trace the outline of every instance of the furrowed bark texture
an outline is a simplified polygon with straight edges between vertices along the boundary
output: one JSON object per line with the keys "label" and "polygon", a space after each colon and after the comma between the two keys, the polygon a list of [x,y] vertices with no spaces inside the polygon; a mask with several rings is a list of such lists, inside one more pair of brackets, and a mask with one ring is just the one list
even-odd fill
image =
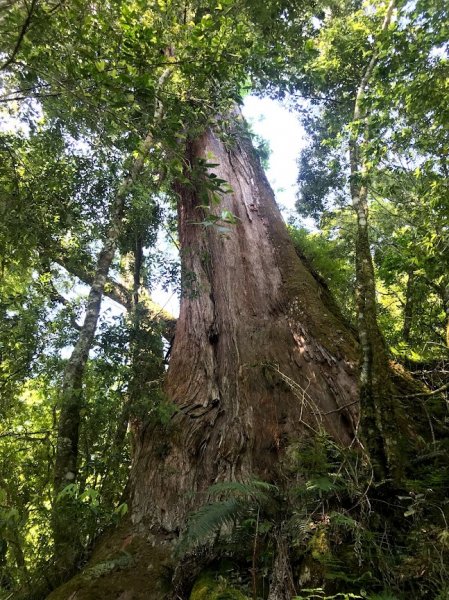
{"label": "furrowed bark texture", "polygon": [[206,489],[216,481],[259,479],[272,481],[278,478],[284,450],[288,444],[322,429],[346,445],[353,440],[357,410],[357,342],[333,311],[327,292],[302,264],[290,240],[270,187],[248,141],[240,139],[232,149],[228,149],[210,130],[187,149],[192,166],[199,157],[220,164],[212,171],[231,185],[233,192],[224,195],[216,213],[229,209],[239,220],[224,233],[217,228],[198,224],[204,217],[197,183],[190,186],[179,185],[179,226],[182,251],[183,294],[165,390],[178,409],[167,432],[153,427],[145,432],[138,447],[131,478],[132,499],[131,514],[135,524],[174,532],[182,527],[189,511],[206,501]]}
{"label": "furrowed bark texture", "polygon": [[297,595],[294,583],[294,579],[291,570],[289,555],[289,550],[285,541],[280,534],[277,540],[277,545],[275,557],[273,565],[268,598],[267,600],[290,600]]}

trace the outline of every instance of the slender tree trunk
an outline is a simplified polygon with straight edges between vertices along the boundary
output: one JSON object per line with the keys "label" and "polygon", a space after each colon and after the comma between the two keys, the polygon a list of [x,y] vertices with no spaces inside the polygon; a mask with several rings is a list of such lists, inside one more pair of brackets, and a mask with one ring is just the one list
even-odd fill
{"label": "slender tree trunk", "polygon": [[[395,410],[391,412],[393,391],[389,381],[390,377],[388,359],[384,340],[378,325],[375,278],[368,229],[368,208],[366,187],[352,185],[352,200],[357,219],[356,258],[356,295],[357,321],[361,353],[360,383],[361,419],[361,432],[372,460],[375,473],[378,479],[382,479],[387,475],[392,457],[387,447],[388,441],[387,421],[391,428],[396,427]],[[353,174],[358,173],[353,169]]]}
{"label": "slender tree trunk", "polygon": [[100,253],[93,283],[89,295],[86,310],[86,316],[76,344],[65,368],[64,375],[58,433],[57,451],[55,461],[54,487],[56,492],[60,491],[64,486],[76,480],[78,447],[79,412],[82,404],[82,379],[89,352],[93,342],[100,310],[106,278],[114,256],[123,212],[124,197],[120,197],[116,203],[106,241]]}
{"label": "slender tree trunk", "polygon": [[[379,481],[389,475],[399,476],[396,443],[397,433],[397,407],[389,371],[389,364],[385,343],[377,321],[377,309],[375,277],[369,235],[369,220],[367,174],[364,153],[364,148],[368,138],[369,116],[364,105],[365,95],[377,63],[379,50],[376,48],[364,73],[356,95],[353,117],[354,128],[349,143],[352,203],[356,216],[357,225],[356,248],[356,299],[358,330],[361,350],[360,387],[361,413],[361,432],[371,458],[375,475]],[[389,28],[396,0],[390,0],[381,30],[381,35]]]}
{"label": "slender tree trunk", "polygon": [[[153,329],[148,330],[153,324],[147,313],[144,302],[140,302],[141,275],[143,260],[143,247],[141,238],[137,237],[132,259],[128,261],[128,267],[132,268],[132,274],[124,283],[128,284],[132,279],[131,292],[132,306],[129,312],[131,366],[127,392],[122,411],[117,420],[115,432],[102,478],[100,496],[103,504],[110,508],[118,501],[123,494],[123,490],[118,490],[113,475],[115,467],[119,465],[125,451],[126,440],[130,422],[134,419],[139,420],[140,405],[143,397],[147,406],[151,407],[152,400],[150,385],[157,383],[161,380],[164,370],[163,349],[161,341],[160,328],[156,322]],[[149,335],[152,339],[149,344]]]}
{"label": "slender tree trunk", "polygon": [[94,278],[87,302],[86,315],[77,342],[65,368],[62,389],[54,472],[54,485],[55,501],[52,522],[55,550],[56,568],[62,578],[73,568],[80,550],[81,542],[79,538],[77,519],[58,495],[68,484],[76,482],[77,474],[78,446],[81,411],[83,405],[82,394],[83,376],[89,352],[92,346],[99,316],[105,282],[114,256],[124,208],[125,193],[117,195],[113,207],[111,221],[106,241],[100,253]]}
{"label": "slender tree trunk", "polygon": [[[81,409],[83,404],[82,395],[83,376],[89,353],[93,344],[105,286],[121,232],[126,200],[136,180],[143,170],[144,159],[153,142],[152,127],[141,145],[138,157],[132,160],[129,172],[120,185],[111,205],[110,222],[104,243],[99,255],[88,298],[84,322],[80,330],[78,339],[64,370],[54,471],[54,484],[55,502],[52,522],[55,550],[56,569],[63,577],[73,568],[80,550],[80,543],[76,519],[64,509],[64,503],[60,501],[60,493],[67,485],[76,481],[77,475],[78,446]],[[156,105],[153,125],[162,116],[162,105]],[[160,79],[161,86],[169,73],[168,69]]]}
{"label": "slender tree trunk", "polygon": [[[140,300],[144,305],[149,320],[160,327],[161,331],[161,335],[169,341],[172,339],[177,320],[163,307],[153,301],[149,295],[140,293]],[[128,311],[132,311],[132,297],[134,290],[111,278],[108,278],[103,293],[112,300],[120,305]],[[73,276],[74,276],[87,285],[92,285],[94,276],[88,269],[72,260],[61,256],[51,258]]]}
{"label": "slender tree trunk", "polygon": [[446,327],[445,325],[446,333],[446,344],[449,348],[449,283],[445,284],[447,285],[443,285],[442,289],[442,293],[443,305],[445,311],[446,317]]}

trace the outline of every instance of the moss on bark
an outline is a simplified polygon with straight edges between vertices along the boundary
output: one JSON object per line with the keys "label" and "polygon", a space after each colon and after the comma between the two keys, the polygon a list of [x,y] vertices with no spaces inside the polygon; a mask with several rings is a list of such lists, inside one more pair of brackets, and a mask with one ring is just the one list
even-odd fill
{"label": "moss on bark", "polygon": [[91,559],[83,571],[50,594],[47,600],[162,600],[169,590],[172,570],[170,556],[170,546],[155,539],[144,538],[125,529],[121,529],[105,538],[98,546]]}

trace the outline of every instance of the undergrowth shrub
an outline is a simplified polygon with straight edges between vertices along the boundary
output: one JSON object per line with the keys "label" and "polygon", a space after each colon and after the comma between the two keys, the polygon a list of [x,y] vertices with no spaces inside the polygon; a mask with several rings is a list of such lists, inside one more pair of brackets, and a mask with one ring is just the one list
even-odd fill
{"label": "undergrowth shrub", "polygon": [[242,572],[241,588],[253,598],[265,598],[280,535],[288,548],[292,575],[297,591],[296,599],[323,599],[368,598],[374,600],[400,600],[404,598],[442,599],[448,597],[449,531],[447,523],[449,476],[448,464],[438,452],[437,464],[441,468],[435,472],[435,461],[416,460],[419,465],[401,490],[392,489],[389,481],[374,484],[369,462],[361,451],[355,448],[341,448],[324,433],[288,448],[284,465],[285,483],[276,485],[260,481],[234,482],[213,485],[209,490],[209,501],[191,516],[178,548],[179,555],[187,554],[204,543],[214,549],[211,555],[233,557]]}

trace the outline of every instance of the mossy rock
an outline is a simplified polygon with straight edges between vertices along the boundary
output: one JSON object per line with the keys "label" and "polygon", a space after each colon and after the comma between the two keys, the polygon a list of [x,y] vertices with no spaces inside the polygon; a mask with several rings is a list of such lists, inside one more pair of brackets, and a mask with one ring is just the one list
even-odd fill
{"label": "mossy rock", "polygon": [[249,600],[247,596],[237,589],[229,585],[225,579],[221,577],[217,578],[213,572],[204,572],[197,580],[191,592],[189,600]]}

